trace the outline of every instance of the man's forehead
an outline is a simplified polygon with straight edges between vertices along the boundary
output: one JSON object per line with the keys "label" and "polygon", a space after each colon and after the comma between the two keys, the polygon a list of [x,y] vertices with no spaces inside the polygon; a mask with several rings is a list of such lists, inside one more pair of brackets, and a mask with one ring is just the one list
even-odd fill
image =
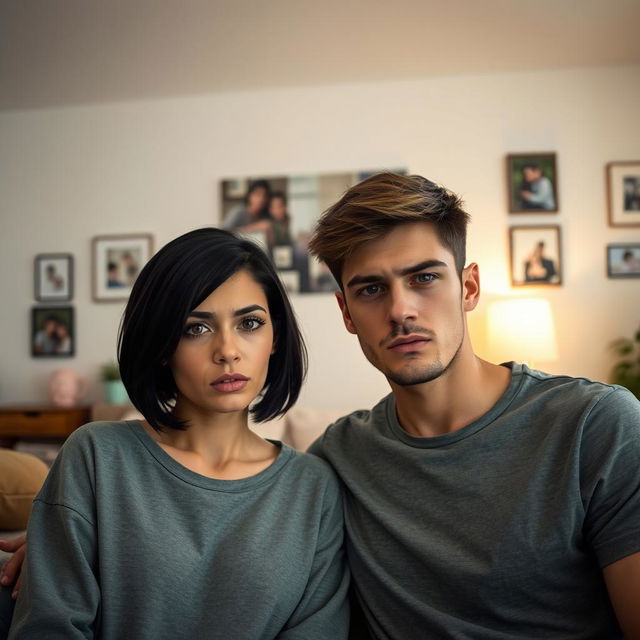
{"label": "man's forehead", "polygon": [[378,272],[382,273],[401,272],[425,262],[440,262],[449,267],[455,263],[454,256],[440,241],[431,224],[425,223],[401,225],[383,237],[363,243],[346,258],[343,264],[343,282],[347,282],[351,276]]}

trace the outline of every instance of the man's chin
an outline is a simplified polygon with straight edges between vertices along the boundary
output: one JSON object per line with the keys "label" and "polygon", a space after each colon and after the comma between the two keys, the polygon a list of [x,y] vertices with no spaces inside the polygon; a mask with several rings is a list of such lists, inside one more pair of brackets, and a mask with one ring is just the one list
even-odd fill
{"label": "man's chin", "polygon": [[423,367],[417,370],[393,372],[389,371],[384,373],[389,381],[399,386],[413,386],[423,384],[434,380],[438,378],[447,370],[440,362],[428,367]]}

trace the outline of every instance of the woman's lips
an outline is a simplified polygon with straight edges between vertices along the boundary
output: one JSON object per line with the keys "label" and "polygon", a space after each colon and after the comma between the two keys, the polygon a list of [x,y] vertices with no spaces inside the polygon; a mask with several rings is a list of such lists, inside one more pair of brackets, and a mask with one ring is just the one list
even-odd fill
{"label": "woman's lips", "polygon": [[218,391],[223,393],[239,391],[245,388],[249,380],[247,377],[240,374],[230,374],[221,376],[214,381],[211,386]]}

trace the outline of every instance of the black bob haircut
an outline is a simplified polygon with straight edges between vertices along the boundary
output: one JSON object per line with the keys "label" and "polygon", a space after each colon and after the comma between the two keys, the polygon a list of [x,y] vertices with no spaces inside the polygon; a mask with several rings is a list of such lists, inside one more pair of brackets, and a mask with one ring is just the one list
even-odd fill
{"label": "black bob haircut", "polygon": [[230,232],[214,228],[202,228],[187,233],[171,241],[153,256],[137,277],[125,310],[118,337],[118,356],[122,380],[133,404],[156,431],[166,427],[183,430],[190,426],[172,414],[177,388],[168,362],[177,348],[190,312],[231,276],[241,270],[247,270],[265,292],[273,325],[275,350],[269,361],[267,377],[259,400],[251,409],[254,421],[261,422],[277,417],[291,408],[297,399],[307,369],[307,352],[286,292],[268,256],[255,243],[239,238]]}

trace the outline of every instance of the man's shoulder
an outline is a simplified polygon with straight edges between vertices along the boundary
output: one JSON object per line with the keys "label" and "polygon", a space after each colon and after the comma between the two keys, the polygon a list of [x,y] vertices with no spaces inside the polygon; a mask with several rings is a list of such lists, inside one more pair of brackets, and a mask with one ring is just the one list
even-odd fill
{"label": "man's shoulder", "polygon": [[552,374],[529,368],[522,364],[520,371],[523,379],[520,396],[522,400],[530,401],[537,398],[548,404],[549,408],[571,407],[575,410],[583,411],[600,406],[605,406],[611,411],[640,409],[640,404],[629,390],[618,385],[598,381],[582,376],[575,376],[564,374]]}
{"label": "man's shoulder", "polygon": [[339,418],[329,425],[325,431],[309,448],[309,452],[324,457],[331,449],[344,447],[347,441],[354,439],[363,440],[369,439],[381,428],[388,424],[388,412],[393,405],[393,394],[389,394],[380,400],[373,408],[356,410]]}

